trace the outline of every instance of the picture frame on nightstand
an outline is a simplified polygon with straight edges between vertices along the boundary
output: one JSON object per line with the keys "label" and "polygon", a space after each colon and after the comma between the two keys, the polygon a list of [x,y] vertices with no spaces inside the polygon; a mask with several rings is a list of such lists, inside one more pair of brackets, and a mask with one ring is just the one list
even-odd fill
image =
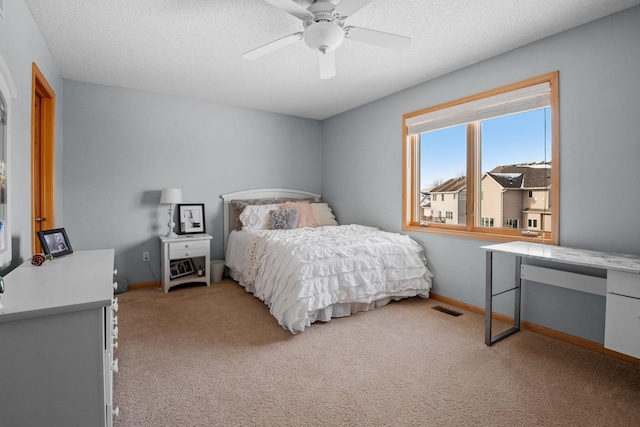
{"label": "picture frame on nightstand", "polygon": [[188,234],[205,233],[204,204],[178,204],[179,226],[180,224],[178,234]]}
{"label": "picture frame on nightstand", "polygon": [[189,275],[195,273],[194,265],[191,259],[187,257],[187,259],[174,260],[170,262],[170,279],[174,279]]}

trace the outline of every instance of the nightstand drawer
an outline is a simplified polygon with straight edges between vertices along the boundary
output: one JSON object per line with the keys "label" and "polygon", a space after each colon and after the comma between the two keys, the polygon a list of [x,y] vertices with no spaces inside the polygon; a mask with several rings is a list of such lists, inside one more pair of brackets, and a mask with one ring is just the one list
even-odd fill
{"label": "nightstand drawer", "polygon": [[206,256],[209,252],[209,240],[200,240],[196,241],[180,242],[169,243],[169,259],[176,259],[193,257]]}
{"label": "nightstand drawer", "polygon": [[204,248],[208,248],[210,244],[210,240],[189,240],[191,241],[179,242],[173,242],[169,244],[169,251],[172,252],[175,250],[190,250],[200,248],[200,249]]}
{"label": "nightstand drawer", "polygon": [[207,248],[187,248],[183,249],[179,249],[171,250],[169,254],[169,259],[173,260],[176,259],[188,258],[195,257],[206,256],[209,252]]}

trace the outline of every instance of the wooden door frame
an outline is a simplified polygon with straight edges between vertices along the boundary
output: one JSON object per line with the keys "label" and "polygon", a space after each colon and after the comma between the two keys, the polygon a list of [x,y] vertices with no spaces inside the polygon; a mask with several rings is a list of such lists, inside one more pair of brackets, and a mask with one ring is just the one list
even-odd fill
{"label": "wooden door frame", "polygon": [[[42,201],[41,199],[42,209],[41,216],[47,219],[47,228],[55,228],[54,183],[55,112],[55,93],[42,73],[34,62],[32,68],[31,146],[32,150],[31,160],[32,194],[32,255],[41,251],[35,228],[36,210],[37,185],[41,186]],[[40,166],[35,164],[35,157],[33,153],[36,126],[34,110],[36,94],[42,98],[41,113],[41,144],[42,148],[41,155],[42,162],[41,183],[35,183],[35,168]]]}

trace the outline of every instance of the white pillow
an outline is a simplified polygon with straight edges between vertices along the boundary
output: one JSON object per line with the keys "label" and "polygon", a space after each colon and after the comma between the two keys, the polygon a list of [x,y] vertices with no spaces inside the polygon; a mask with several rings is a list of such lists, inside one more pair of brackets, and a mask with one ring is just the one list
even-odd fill
{"label": "white pillow", "polygon": [[319,227],[320,226],[334,226],[339,224],[336,220],[331,208],[329,207],[327,203],[313,203],[311,204],[314,216]]}
{"label": "white pillow", "polygon": [[270,212],[271,210],[278,209],[279,204],[266,204],[264,205],[252,205],[246,206],[240,215],[239,218],[243,225],[242,230],[249,231],[254,231],[265,230],[269,228]]}

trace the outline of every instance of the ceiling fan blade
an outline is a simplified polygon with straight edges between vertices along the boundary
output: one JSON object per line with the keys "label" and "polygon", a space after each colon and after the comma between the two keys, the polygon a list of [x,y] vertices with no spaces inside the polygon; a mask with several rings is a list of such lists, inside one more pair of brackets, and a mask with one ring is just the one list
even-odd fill
{"label": "ceiling fan blade", "polygon": [[257,48],[251,50],[242,54],[242,57],[249,60],[252,60],[279,49],[299,41],[303,39],[303,32],[299,32],[284,37]]}
{"label": "ceiling fan blade", "polygon": [[327,52],[319,52],[320,76],[321,79],[328,79],[334,77],[336,74],[335,62],[335,58],[334,51],[330,50],[325,51]]}
{"label": "ceiling fan blade", "polygon": [[346,37],[356,41],[398,50],[403,50],[408,48],[411,42],[411,38],[375,30],[357,27],[345,27]]}
{"label": "ceiling fan blade", "polygon": [[363,7],[370,3],[373,0],[342,0],[335,8],[335,13],[339,15],[340,17],[345,18],[352,15]]}
{"label": "ceiling fan blade", "polygon": [[313,16],[309,11],[296,3],[290,0],[265,0],[265,1],[294,16],[302,20],[308,18],[312,18]]}

